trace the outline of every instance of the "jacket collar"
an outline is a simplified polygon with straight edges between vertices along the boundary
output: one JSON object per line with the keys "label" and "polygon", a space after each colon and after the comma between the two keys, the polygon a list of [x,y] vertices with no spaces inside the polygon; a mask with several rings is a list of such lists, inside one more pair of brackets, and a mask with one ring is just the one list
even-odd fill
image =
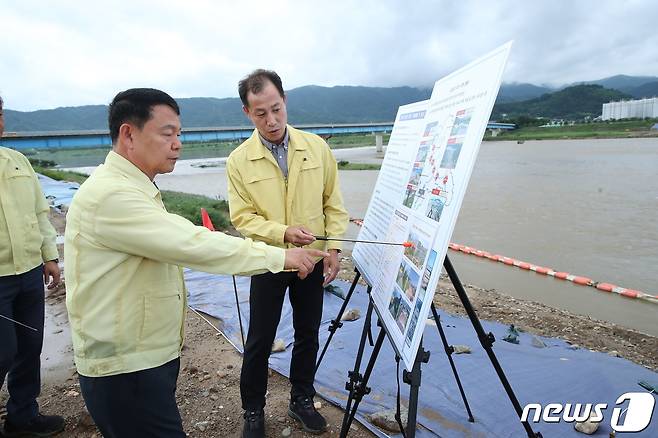
{"label": "jacket collar", "polygon": [[104,165],[109,169],[115,170],[123,175],[134,184],[134,186],[145,192],[151,197],[156,197],[160,192],[152,180],[131,162],[119,154],[113,151],[110,151],[107,156]]}
{"label": "jacket collar", "polygon": [[[254,130],[251,136],[247,141],[248,142],[247,151],[247,158],[250,160],[256,160],[264,158],[269,154],[271,155],[268,148],[263,144],[256,128]],[[307,150],[307,145],[302,136],[298,132],[297,130],[289,125],[286,126],[289,137],[288,150]]]}

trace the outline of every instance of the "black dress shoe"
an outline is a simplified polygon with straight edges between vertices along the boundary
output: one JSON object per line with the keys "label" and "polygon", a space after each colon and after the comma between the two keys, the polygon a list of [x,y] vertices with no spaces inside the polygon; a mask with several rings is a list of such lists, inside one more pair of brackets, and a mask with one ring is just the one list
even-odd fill
{"label": "black dress shoe", "polygon": [[264,412],[261,408],[260,410],[250,411],[245,411],[243,416],[244,422],[242,434],[242,438],[265,438],[265,427]]}
{"label": "black dress shoe", "polygon": [[46,437],[55,435],[63,431],[65,425],[63,417],[59,416],[38,414],[38,415],[26,423],[19,424],[15,424],[6,418],[4,428],[4,437],[10,437],[32,436],[41,437]]}
{"label": "black dress shoe", "polygon": [[327,424],[324,418],[315,408],[312,399],[306,396],[300,396],[290,401],[288,414],[291,417],[301,422],[304,430],[310,433],[317,434],[323,433],[327,429]]}

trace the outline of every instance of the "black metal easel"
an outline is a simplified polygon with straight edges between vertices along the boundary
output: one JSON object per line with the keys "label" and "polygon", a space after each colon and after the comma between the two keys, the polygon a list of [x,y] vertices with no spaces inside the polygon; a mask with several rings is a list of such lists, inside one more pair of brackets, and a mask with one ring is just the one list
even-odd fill
{"label": "black metal easel", "polygon": [[[378,320],[379,331],[377,339],[373,345],[370,333],[372,313],[374,307],[371,294],[372,287],[368,286],[367,291],[369,298],[369,302],[354,367],[348,374],[349,380],[346,384],[346,388],[349,392],[340,437],[346,437],[361,400],[371,389],[366,386],[386,335],[386,327]],[[458,277],[447,255],[444,260],[444,267],[476,332],[479,340],[486,352],[517,414],[521,418],[522,408],[493,351],[492,344],[496,341],[493,333],[486,334]],[[421,364],[429,361],[430,352],[425,350],[421,340],[412,371],[403,370],[403,381],[410,385],[410,392],[408,414],[405,437],[410,438],[415,437],[418,396],[418,392],[421,381]],[[454,348],[448,344],[435,307],[432,302],[431,309],[445,350],[467,411],[470,423],[474,420],[452,358]],[[356,268],[356,275],[348,293],[335,319],[332,320],[328,329],[330,334],[324,346],[316,365],[317,371],[336,330],[342,326],[341,318],[355,289],[361,273]],[[369,336],[373,348],[363,376],[360,371],[366,340]],[[535,433],[527,421],[521,421],[523,426],[529,438],[542,438],[541,432]]]}

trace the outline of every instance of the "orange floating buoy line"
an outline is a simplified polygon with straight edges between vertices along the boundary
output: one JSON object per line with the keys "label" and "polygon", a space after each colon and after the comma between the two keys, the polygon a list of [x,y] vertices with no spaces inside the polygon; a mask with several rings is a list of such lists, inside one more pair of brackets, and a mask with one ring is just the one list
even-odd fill
{"label": "orange floating buoy line", "polygon": [[551,268],[541,266],[484,251],[467,246],[454,243],[450,243],[449,248],[453,250],[498,262],[511,266],[515,266],[521,269],[533,271],[540,274],[567,281],[580,285],[593,287],[601,291],[616,293],[625,297],[641,299],[653,302],[658,303],[658,295],[652,295],[637,290],[625,288],[607,283],[595,281],[587,277],[574,275],[567,272],[557,271]]}
{"label": "orange floating buoy line", "polygon": [[[573,275],[567,272],[557,271],[551,268],[533,264],[497,254],[494,254],[471,247],[451,242],[449,245],[449,249],[502,263],[509,266],[514,266],[526,270],[533,271],[538,274],[544,275],[563,280],[569,281],[578,285],[594,287],[598,290],[611,293],[615,293],[625,297],[646,300],[654,303],[658,303],[658,296],[608,283],[595,281],[588,277]],[[363,219],[351,219],[349,220],[359,226],[363,224]]]}

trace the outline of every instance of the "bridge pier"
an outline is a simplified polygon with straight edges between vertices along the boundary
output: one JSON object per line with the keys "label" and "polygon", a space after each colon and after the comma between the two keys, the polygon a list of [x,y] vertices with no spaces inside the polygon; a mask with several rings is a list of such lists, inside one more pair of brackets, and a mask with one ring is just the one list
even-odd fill
{"label": "bridge pier", "polygon": [[383,134],[379,133],[376,133],[375,136],[376,155],[379,159],[380,158],[384,156],[383,145]]}

